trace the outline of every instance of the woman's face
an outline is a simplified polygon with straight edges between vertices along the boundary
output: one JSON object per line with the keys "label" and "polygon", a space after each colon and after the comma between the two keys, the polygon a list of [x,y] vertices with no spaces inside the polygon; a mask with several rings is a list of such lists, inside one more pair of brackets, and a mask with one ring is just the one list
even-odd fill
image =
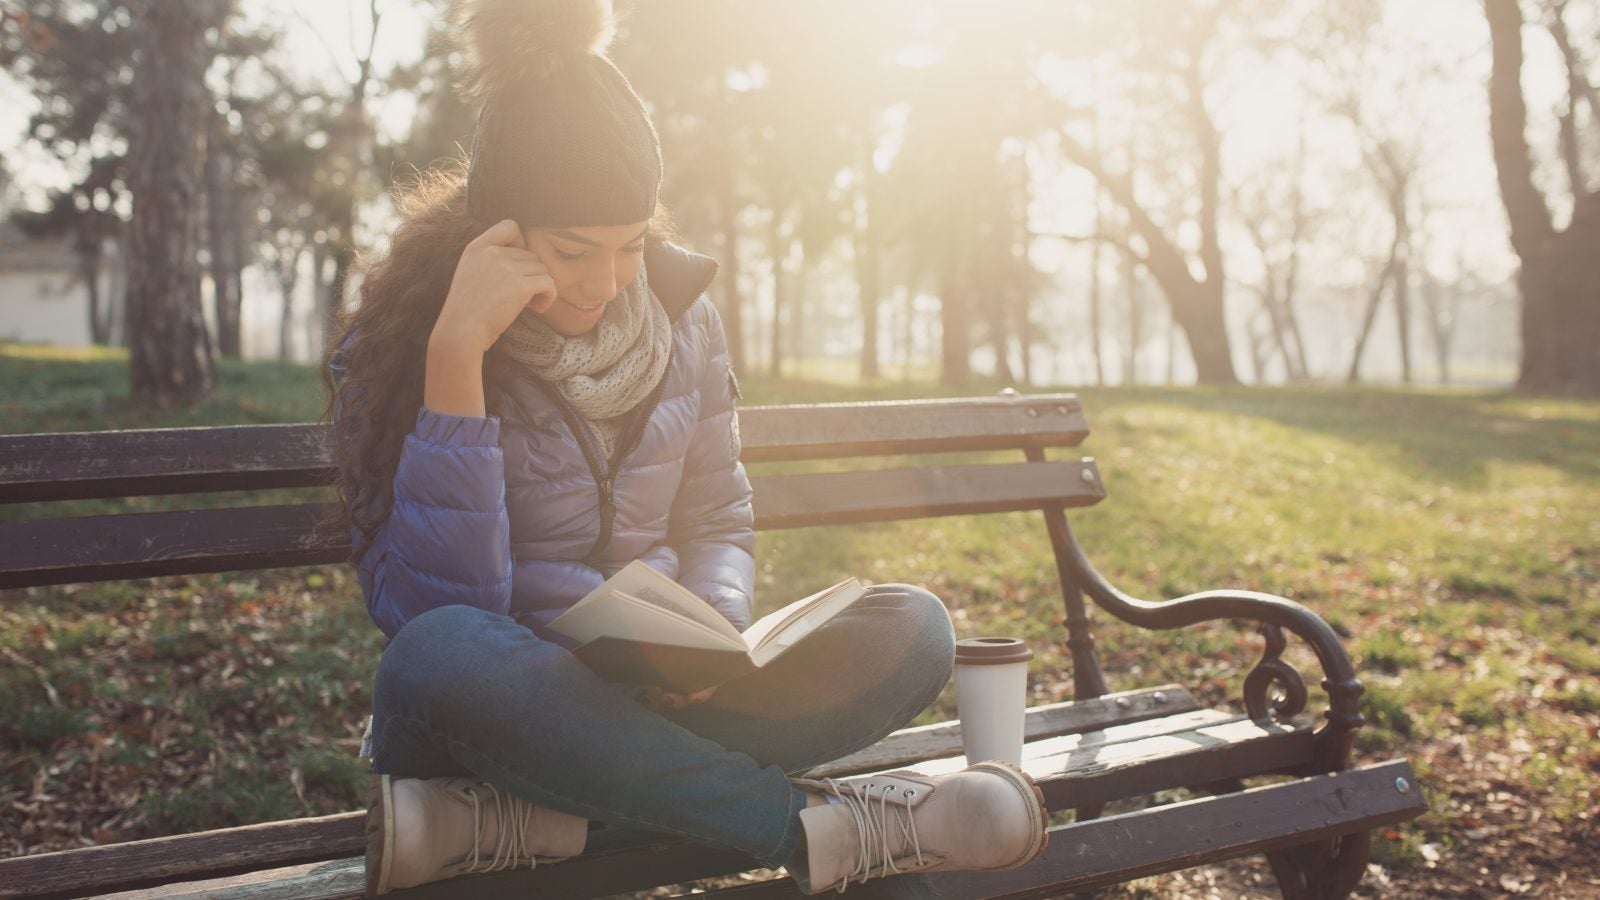
{"label": "woman's face", "polygon": [[648,220],[637,223],[613,226],[591,226],[560,229],[532,228],[524,230],[524,238],[528,247],[543,261],[556,285],[558,299],[539,317],[557,332],[568,337],[587,333],[599,322],[610,302],[637,276],[642,264],[644,244],[649,228]]}

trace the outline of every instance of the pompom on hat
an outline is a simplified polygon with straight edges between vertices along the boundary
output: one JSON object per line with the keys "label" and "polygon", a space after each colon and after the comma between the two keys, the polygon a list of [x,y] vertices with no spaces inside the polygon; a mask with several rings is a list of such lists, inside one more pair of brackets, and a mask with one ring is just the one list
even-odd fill
{"label": "pompom on hat", "polygon": [[654,216],[662,173],[659,139],[636,92],[605,54],[616,29],[610,0],[454,0],[450,13],[462,55],[460,92],[466,100],[481,102],[468,182],[468,212],[486,225],[509,217],[523,227],[563,228],[643,222]]}

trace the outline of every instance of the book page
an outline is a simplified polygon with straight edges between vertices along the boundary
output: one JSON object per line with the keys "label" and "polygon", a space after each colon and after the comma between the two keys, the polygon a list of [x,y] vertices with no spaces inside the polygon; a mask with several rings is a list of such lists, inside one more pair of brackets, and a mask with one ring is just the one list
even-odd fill
{"label": "book page", "polygon": [[715,650],[745,650],[743,642],[710,631],[698,621],[657,605],[617,592],[613,592],[604,598],[581,606],[575,605],[551,622],[548,627],[583,644],[601,637],[612,637],[642,642]]}
{"label": "book page", "polygon": [[808,634],[865,593],[865,588],[853,577],[814,594],[796,601],[758,620],[742,635],[752,652],[752,657],[759,665],[781,653],[782,649]]}
{"label": "book page", "polygon": [[635,560],[609,579],[602,587],[670,611],[678,615],[700,623],[724,636],[743,643],[743,639],[731,623],[706,602],[643,562]]}

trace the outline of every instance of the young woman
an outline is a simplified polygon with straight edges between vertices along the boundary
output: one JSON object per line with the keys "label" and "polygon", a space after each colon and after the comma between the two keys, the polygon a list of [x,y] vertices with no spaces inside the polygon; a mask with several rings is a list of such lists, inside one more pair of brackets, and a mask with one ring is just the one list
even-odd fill
{"label": "young woman", "polygon": [[703,295],[716,265],[667,242],[656,204],[662,169],[657,137],[632,87],[603,54],[612,30],[609,3],[591,0],[478,0],[455,8],[470,68],[469,97],[483,105],[468,171],[430,173],[401,198],[402,219],[387,255],[371,266],[329,361],[336,451],[361,585],[373,619],[390,639],[375,682],[368,873],[371,892],[581,853],[590,821],[662,832],[745,852],[765,866],[786,866],[810,893],[893,871],[1017,867],[1043,851],[1045,814],[1037,787],[1015,767],[987,762],[941,778],[902,773],[865,779],[812,781],[790,776],[871,744],[907,723],[936,698],[951,673],[954,635],[941,602],[919,587],[880,585],[758,674],[690,696],[645,692],[601,680],[543,626],[631,559],[643,560],[705,599],[740,629],[749,626],[754,568],[751,487],[739,460],[735,384],[717,311]]}

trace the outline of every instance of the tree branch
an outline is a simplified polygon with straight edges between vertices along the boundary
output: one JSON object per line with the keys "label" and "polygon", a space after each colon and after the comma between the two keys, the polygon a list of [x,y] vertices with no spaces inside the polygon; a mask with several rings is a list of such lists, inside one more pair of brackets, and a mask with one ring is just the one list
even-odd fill
{"label": "tree branch", "polygon": [[1147,257],[1135,249],[1126,235],[1118,235],[1102,231],[1085,235],[1078,235],[1059,232],[1048,232],[1031,230],[1027,233],[1029,238],[1050,238],[1076,244],[1095,243],[1113,246],[1141,265],[1147,265]]}
{"label": "tree branch", "polygon": [[1527,112],[1520,81],[1523,57],[1521,31],[1523,20],[1517,0],[1483,0],[1491,36],[1492,60],[1490,83],[1490,130],[1502,200],[1507,210],[1512,244],[1524,261],[1538,257],[1555,231],[1551,213],[1545,198],[1534,182],[1530,152],[1526,136]]}
{"label": "tree branch", "polygon": [[1188,95],[1187,110],[1201,150],[1201,168],[1200,177],[1201,197],[1200,224],[1201,234],[1201,260],[1207,274],[1207,280],[1216,280],[1220,283],[1224,277],[1222,256],[1218,230],[1220,165],[1220,139],[1205,102],[1202,60],[1221,13],[1222,5],[1218,5],[1210,13],[1199,32],[1188,56],[1184,77]]}
{"label": "tree branch", "polygon": [[1558,0],[1550,5],[1548,28],[1560,51],[1567,70],[1569,86],[1569,102],[1574,112],[1580,96],[1589,107],[1591,116],[1596,122],[1600,122],[1600,92],[1586,78],[1586,63],[1571,42],[1564,18],[1566,0]]}
{"label": "tree branch", "polygon": [[1125,210],[1134,228],[1144,239],[1148,249],[1141,263],[1169,289],[1169,295],[1180,296],[1197,290],[1203,284],[1194,278],[1182,253],[1166,236],[1137,200],[1131,180],[1126,174],[1114,174],[1106,169],[1098,156],[1087,150],[1064,129],[1057,129],[1065,156],[1094,176],[1112,198]]}

